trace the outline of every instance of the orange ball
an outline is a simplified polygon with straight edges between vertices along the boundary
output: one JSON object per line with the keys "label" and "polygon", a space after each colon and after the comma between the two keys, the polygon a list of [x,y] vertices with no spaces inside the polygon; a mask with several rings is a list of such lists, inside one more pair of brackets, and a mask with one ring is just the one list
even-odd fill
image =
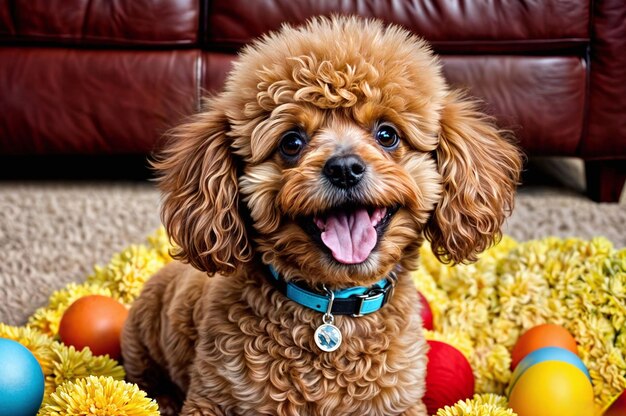
{"label": "orange ball", "polygon": [[577,345],[575,340],[568,330],[559,325],[551,324],[543,324],[534,327],[525,332],[518,340],[513,349],[511,354],[512,358],[511,368],[514,369],[522,359],[535,350],[546,347],[558,347],[566,349],[577,355],[578,354]]}
{"label": "orange ball", "polygon": [[108,354],[112,359],[118,359],[121,354],[120,338],[123,327],[128,314],[128,309],[115,299],[106,296],[96,295],[91,295],[80,298],[70,305],[63,315],[59,328],[59,336],[64,344],[73,346],[79,350],[89,347],[93,354],[98,355]]}

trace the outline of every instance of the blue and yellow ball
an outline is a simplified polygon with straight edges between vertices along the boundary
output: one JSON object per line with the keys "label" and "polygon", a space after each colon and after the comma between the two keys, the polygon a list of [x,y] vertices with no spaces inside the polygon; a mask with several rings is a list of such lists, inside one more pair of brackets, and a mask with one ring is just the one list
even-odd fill
{"label": "blue and yellow ball", "polygon": [[527,355],[516,367],[512,375],[508,390],[509,394],[517,382],[529,368],[542,362],[551,361],[558,361],[568,363],[573,365],[586,375],[591,383],[591,377],[583,361],[577,355],[566,349],[557,347],[544,347],[536,350]]}
{"label": "blue and yellow ball", "polygon": [[542,361],[528,368],[519,378],[511,390],[509,398],[509,406],[520,416],[589,416],[594,414],[594,395],[592,385],[587,375],[576,366],[570,363],[562,361]]}

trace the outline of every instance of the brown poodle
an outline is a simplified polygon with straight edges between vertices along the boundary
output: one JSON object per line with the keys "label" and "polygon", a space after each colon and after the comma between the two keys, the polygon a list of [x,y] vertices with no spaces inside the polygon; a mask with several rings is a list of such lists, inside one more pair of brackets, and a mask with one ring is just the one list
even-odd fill
{"label": "brown poodle", "polygon": [[132,308],[123,335],[123,355],[128,378],[159,399],[164,414],[211,415],[427,415],[424,402],[427,344],[423,336],[418,296],[409,274],[417,265],[418,249],[426,237],[440,260],[448,262],[472,261],[500,235],[501,224],[511,209],[521,164],[518,152],[464,94],[451,90],[442,77],[440,64],[425,42],[398,27],[352,17],[315,18],[299,29],[287,26],[245,47],[228,78],[223,92],[209,101],[204,111],[173,132],[170,145],[156,163],[163,196],[162,219],[177,249],[173,255],[177,259],[152,278]]}

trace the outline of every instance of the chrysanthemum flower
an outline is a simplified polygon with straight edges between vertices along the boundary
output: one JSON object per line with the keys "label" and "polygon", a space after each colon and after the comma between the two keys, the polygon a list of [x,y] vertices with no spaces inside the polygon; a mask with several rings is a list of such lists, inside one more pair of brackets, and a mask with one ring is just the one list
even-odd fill
{"label": "chrysanthemum flower", "polygon": [[94,271],[87,279],[88,283],[97,284],[110,290],[114,298],[118,299],[129,306],[140,293],[146,281],[155,273],[165,265],[165,261],[156,249],[151,249],[141,245],[132,245],[121,252],[114,255],[109,264],[104,267],[95,266]]}
{"label": "chrysanthemum flower", "polygon": [[135,385],[131,384],[108,377],[99,377],[92,376],[65,383],[58,387],[55,392],[45,399],[39,412],[38,416],[63,416],[67,415],[86,416],[159,416],[158,406],[155,401],[146,397],[146,393],[142,391]]}
{"label": "chrysanthemum flower", "polygon": [[78,351],[72,346],[68,347],[59,343],[52,344],[52,351],[54,355],[52,363],[52,372],[46,375],[46,387],[53,390],[65,382],[92,375],[97,376],[104,376],[122,380],[125,376],[125,372],[122,366],[116,361],[106,356],[94,356],[88,348]]}
{"label": "chrysanthemum flower", "polygon": [[412,278],[417,288],[427,300],[433,315],[433,324],[435,329],[437,329],[440,322],[442,322],[441,315],[447,308],[450,301],[446,292],[441,289],[434,280],[432,276],[424,268],[420,268],[412,273]]}
{"label": "chrysanthemum flower", "polygon": [[161,226],[152,234],[147,237],[148,247],[151,249],[155,250],[163,262],[165,265],[173,260],[170,254],[171,249],[174,247],[171,243],[168,235],[164,227]]}
{"label": "chrysanthemum flower", "polygon": [[479,376],[476,380],[476,391],[483,393],[500,393],[505,389],[511,378],[510,366],[511,362],[511,356],[509,351],[504,346],[492,344],[477,347],[471,361],[474,368],[479,370]]}
{"label": "chrysanthemum flower", "polygon": [[517,416],[511,409],[507,408],[507,403],[504,397],[491,394],[487,394],[481,395],[477,394],[470,400],[460,401],[453,406],[447,406],[437,412],[436,416]]}

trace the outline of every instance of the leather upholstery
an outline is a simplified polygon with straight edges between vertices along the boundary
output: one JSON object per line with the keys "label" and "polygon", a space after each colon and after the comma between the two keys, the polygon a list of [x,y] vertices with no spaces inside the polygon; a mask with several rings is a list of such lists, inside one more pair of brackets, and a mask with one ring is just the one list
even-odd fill
{"label": "leather upholstery", "polygon": [[0,115],[0,154],[66,154],[149,153],[164,131],[200,107],[201,96],[219,91],[239,47],[254,38],[287,22],[297,24],[316,14],[342,13],[376,17],[402,25],[430,41],[441,55],[448,81],[483,99],[486,110],[495,117],[500,126],[514,131],[529,155],[563,155],[597,159],[626,158],[626,4],[623,0],[584,1],[574,0],[505,0],[498,2],[459,0],[350,0],[135,0],[131,1],[89,0],[0,0]]}
{"label": "leather upholstery", "polygon": [[604,0],[595,2],[595,16],[593,21],[594,37],[591,52],[590,92],[589,105],[589,122],[588,135],[581,147],[581,155],[587,158],[613,159],[617,157],[626,158],[626,2],[622,0]]}
{"label": "leather upholstery", "polygon": [[0,154],[27,154],[76,153],[80,154],[141,153],[149,152],[166,129],[195,110],[195,75],[200,56],[196,50],[170,51],[122,51],[110,52],[56,48],[0,48],[1,73],[0,80],[1,101],[0,138]]}
{"label": "leather upholstery", "polygon": [[585,100],[587,66],[583,58],[568,56],[542,57],[534,56],[452,56],[445,55],[443,59],[445,75],[453,85],[469,90],[470,94],[484,100],[483,108],[496,118],[500,127],[512,131],[526,152],[537,155],[551,155],[574,156],[580,142],[584,125]]}
{"label": "leather upholstery", "polygon": [[587,42],[589,35],[590,3],[577,0],[508,0],[495,2],[459,0],[436,1],[428,0],[373,1],[365,0],[344,1],[336,0],[311,0],[307,1],[279,0],[232,0],[209,2],[206,41],[218,48],[233,50],[268,31],[278,29],[283,22],[298,24],[315,15],[337,13],[383,18],[387,21],[400,24],[429,40],[438,49],[465,51],[477,47],[509,51],[510,45],[527,50],[541,49],[548,45],[569,46]]}
{"label": "leather upholstery", "polygon": [[199,20],[199,0],[169,0],[165,1],[143,0],[122,1],[100,0],[4,0],[0,6],[0,36],[9,36],[22,40],[71,44],[142,45],[163,45],[194,44],[197,40]]}
{"label": "leather upholstery", "polygon": [[202,78],[200,82],[201,87],[209,94],[213,94],[220,91],[226,78],[228,72],[231,68],[232,62],[237,56],[233,54],[216,52],[207,52],[203,54],[203,65]]}
{"label": "leather upholstery", "polygon": [[3,34],[11,36],[15,35],[16,31],[12,16],[10,5],[9,1],[2,1],[0,4],[0,36],[4,35]]}

